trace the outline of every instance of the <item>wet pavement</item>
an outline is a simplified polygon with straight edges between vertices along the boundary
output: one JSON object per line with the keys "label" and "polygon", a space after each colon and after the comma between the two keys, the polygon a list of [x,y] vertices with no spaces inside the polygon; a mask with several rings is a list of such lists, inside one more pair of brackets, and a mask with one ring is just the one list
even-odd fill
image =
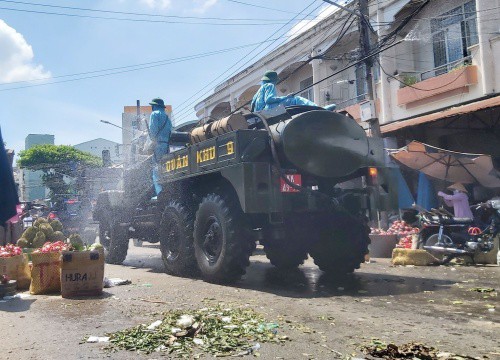
{"label": "wet pavement", "polygon": [[[143,355],[122,351],[110,354],[102,349],[102,344],[79,344],[87,335],[103,336],[107,333],[142,323],[149,323],[158,319],[159,313],[168,309],[205,307],[207,302],[240,305],[247,304],[273,321],[280,323],[279,333],[288,335],[291,340],[284,345],[263,344],[260,353],[263,359],[330,359],[341,356],[361,356],[360,347],[377,339],[387,342],[401,343],[419,341],[445,351],[476,356],[487,356],[492,359],[500,358],[498,335],[500,328],[500,306],[496,292],[500,287],[500,268],[496,266],[391,267],[388,259],[375,259],[352,275],[342,278],[329,278],[316,268],[310,259],[296,271],[281,273],[270,265],[262,251],[258,249],[244,278],[234,286],[209,284],[199,279],[174,277],[164,274],[159,248],[153,244],[135,248],[131,242],[129,254],[123,266],[106,265],[106,276],[130,279],[133,284],[106,289],[103,297],[88,299],[63,299],[57,295],[32,296],[0,303],[0,329],[3,339],[1,359],[38,359],[159,358],[161,354]],[[478,293],[478,289],[495,288],[493,293]]]}

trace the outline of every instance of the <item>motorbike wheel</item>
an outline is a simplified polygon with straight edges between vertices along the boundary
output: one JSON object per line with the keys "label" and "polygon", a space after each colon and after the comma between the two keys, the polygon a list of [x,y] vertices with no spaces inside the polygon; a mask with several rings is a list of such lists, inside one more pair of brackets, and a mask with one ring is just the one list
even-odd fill
{"label": "motorbike wheel", "polygon": [[334,275],[341,275],[351,273],[358,269],[365,260],[365,255],[368,254],[368,246],[370,242],[369,234],[369,228],[361,220],[357,219],[345,213],[338,212],[333,214],[322,223],[330,226],[316,226],[315,229],[321,229],[318,234],[318,239],[309,252],[315,263],[323,272]]}
{"label": "motorbike wheel", "polygon": [[[450,262],[454,257],[435,251],[429,250],[425,250],[428,252],[438,260],[440,264],[446,264]],[[438,244],[439,240],[439,234],[436,233],[428,237],[425,241],[425,246],[434,246]],[[442,241],[449,244],[453,243],[451,237],[443,233],[442,237]]]}
{"label": "motorbike wheel", "polygon": [[197,211],[194,226],[194,240],[195,256],[203,278],[209,282],[222,283],[229,283],[234,282],[241,278],[249,264],[249,258],[253,250],[250,232],[239,204],[230,196],[221,196],[217,194],[208,194],[201,202]]}
{"label": "motorbike wheel", "polygon": [[163,262],[167,273],[174,275],[192,275],[197,272],[197,266],[194,254],[193,241],[193,223],[192,216],[187,208],[177,202],[173,201],[166,206],[162,215],[160,235],[160,246]]}

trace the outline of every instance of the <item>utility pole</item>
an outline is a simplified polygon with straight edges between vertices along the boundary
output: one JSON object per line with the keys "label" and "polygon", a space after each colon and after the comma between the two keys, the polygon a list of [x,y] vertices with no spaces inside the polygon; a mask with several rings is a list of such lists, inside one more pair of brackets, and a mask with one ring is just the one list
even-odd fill
{"label": "utility pole", "polygon": [[[369,9],[368,0],[358,0],[359,12],[358,24],[360,35],[359,39],[361,58],[365,58],[365,67],[366,99],[367,101],[361,104],[361,112],[364,113],[365,120],[370,124],[371,136],[379,139],[382,137],[375,105],[375,95],[373,85],[373,57],[369,56],[372,51],[370,37]],[[388,212],[380,211],[381,199],[380,190],[377,183],[371,190],[370,203],[370,217],[380,228],[380,219],[385,224]]]}
{"label": "utility pole", "polygon": [[[360,43],[360,57],[363,58],[367,57],[370,53],[371,49],[370,38],[369,11],[368,0],[358,0],[358,11],[352,10],[345,6],[339,4],[333,0],[322,0],[325,2],[335,6],[345,11],[358,17],[358,26],[360,34],[359,45]],[[369,110],[367,114],[371,114],[368,119],[373,137],[381,138],[381,133],[380,126],[375,109],[375,96],[373,86],[373,78],[372,74],[373,64],[372,56],[365,59],[365,77],[367,93],[366,96],[368,101],[362,106],[366,105]],[[364,113],[363,108],[361,113]]]}
{"label": "utility pole", "polygon": [[367,57],[370,53],[371,49],[369,22],[369,11],[368,0],[359,0],[359,12],[360,16],[358,19],[358,24],[360,35],[360,40],[361,59],[366,57],[365,64],[365,77],[367,93],[367,100],[371,103],[370,105],[373,110],[373,116],[369,121],[373,137],[381,137],[380,125],[378,119],[375,109],[375,97],[373,85],[373,57]]}
{"label": "utility pole", "polygon": [[[382,136],[375,105],[375,95],[373,85],[373,77],[372,73],[374,60],[370,55],[371,51],[370,36],[369,9],[368,0],[358,0],[358,11],[352,10],[338,4],[334,1],[330,0],[323,0],[323,1],[340,8],[358,17],[358,26],[360,34],[359,42],[360,52],[360,58],[365,60],[366,101],[360,104],[361,110],[361,117],[362,121],[366,121],[370,123],[371,135],[374,138],[379,138],[382,143]],[[387,211],[379,211],[381,202],[381,196],[378,184],[375,184],[370,191],[370,217],[375,223],[379,223],[379,215],[384,224],[387,220]]]}

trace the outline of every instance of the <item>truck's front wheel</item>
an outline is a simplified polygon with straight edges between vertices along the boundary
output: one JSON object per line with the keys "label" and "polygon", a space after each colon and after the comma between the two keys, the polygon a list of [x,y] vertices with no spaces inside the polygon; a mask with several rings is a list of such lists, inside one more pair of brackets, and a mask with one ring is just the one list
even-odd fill
{"label": "truck's front wheel", "polygon": [[170,202],[166,207],[163,213],[161,222],[160,245],[163,260],[167,273],[174,275],[190,275],[196,271],[197,263],[194,255],[193,240],[193,223],[192,216],[187,208],[176,202]]}
{"label": "truck's front wheel", "polygon": [[[122,264],[125,259],[127,255],[129,242],[128,236],[128,232],[127,227],[120,224],[119,222],[111,220],[109,224],[109,228],[108,232],[109,236],[109,246],[107,247],[108,253],[106,257],[106,262],[112,264]],[[103,245],[105,248],[107,246]]]}
{"label": "truck's front wheel", "polygon": [[202,201],[197,212],[194,227],[194,243],[196,259],[204,280],[213,282],[224,283],[236,281],[245,273],[245,269],[249,264],[249,258],[253,249],[251,244],[249,230],[244,221],[244,214],[235,199],[225,198],[215,194],[209,194]]}
{"label": "truck's front wheel", "polygon": [[99,241],[102,246],[106,248],[109,248],[109,233],[110,229],[109,228],[109,224],[102,221],[99,224]]}

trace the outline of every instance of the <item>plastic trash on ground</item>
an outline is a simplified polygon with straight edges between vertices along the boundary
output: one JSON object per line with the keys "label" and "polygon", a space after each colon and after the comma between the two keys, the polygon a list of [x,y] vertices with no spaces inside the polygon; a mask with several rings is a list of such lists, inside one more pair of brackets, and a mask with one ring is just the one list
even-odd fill
{"label": "plastic trash on ground", "polygon": [[147,327],[147,330],[153,330],[160,326],[162,324],[162,320],[158,320],[154,322]]}
{"label": "plastic trash on ground", "polygon": [[103,337],[93,336],[89,336],[87,340],[87,343],[104,343],[109,342],[109,337]]}
{"label": "plastic trash on ground", "polygon": [[105,277],[103,282],[104,284],[104,288],[108,288],[116,286],[127,285],[131,284],[131,282],[132,281],[118,278],[107,278]]}

